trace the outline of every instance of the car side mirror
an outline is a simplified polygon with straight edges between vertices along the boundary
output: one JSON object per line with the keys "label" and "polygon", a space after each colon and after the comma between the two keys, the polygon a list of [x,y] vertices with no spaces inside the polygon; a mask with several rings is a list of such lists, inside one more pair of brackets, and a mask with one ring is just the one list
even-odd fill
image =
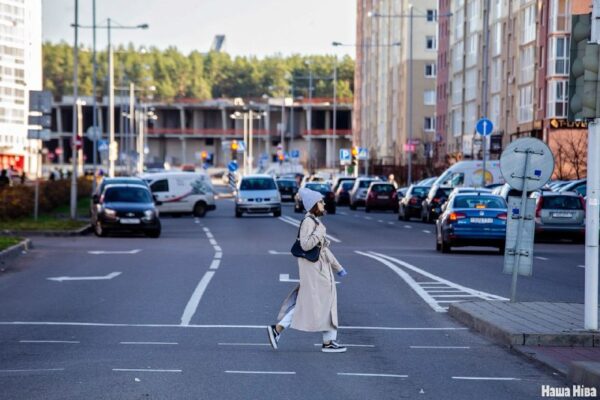
{"label": "car side mirror", "polygon": [[96,194],[92,196],[92,200],[93,204],[99,204],[100,200],[100,196]]}
{"label": "car side mirror", "polygon": [[159,206],[163,204],[163,202],[158,200],[156,196],[157,195],[152,195],[154,203],[157,206]]}

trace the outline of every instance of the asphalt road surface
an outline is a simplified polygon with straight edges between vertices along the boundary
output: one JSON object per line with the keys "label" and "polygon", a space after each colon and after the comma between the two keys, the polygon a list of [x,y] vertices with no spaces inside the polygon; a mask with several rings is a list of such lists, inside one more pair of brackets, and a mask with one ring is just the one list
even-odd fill
{"label": "asphalt road surface", "polygon": [[[163,218],[163,235],[158,240],[141,237],[117,237],[35,238],[35,248],[18,259],[0,278],[0,399],[489,399],[532,399],[541,397],[541,385],[563,386],[562,378],[541,369],[461,326],[445,313],[450,302],[474,299],[503,299],[509,296],[510,276],[502,274],[502,257],[493,249],[468,248],[445,255],[435,251],[434,225],[398,221],[396,214],[338,209],[338,214],[324,217],[334,252],[348,272],[348,277],[338,279],[339,341],[348,346],[347,354],[320,353],[320,334],[285,330],[276,352],[268,344],[265,326],[274,322],[279,306],[298,278],[297,263],[289,253],[302,214],[294,214],[291,204],[285,205],[282,217],[260,216],[234,218],[233,200],[223,198],[206,218]],[[519,278],[518,300],[584,302],[584,249],[582,245],[555,243],[537,245],[533,277]]]}

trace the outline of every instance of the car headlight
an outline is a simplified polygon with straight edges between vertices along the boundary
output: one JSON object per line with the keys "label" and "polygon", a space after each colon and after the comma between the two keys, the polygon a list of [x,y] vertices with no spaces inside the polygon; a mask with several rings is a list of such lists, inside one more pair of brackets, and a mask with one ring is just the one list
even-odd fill
{"label": "car headlight", "polygon": [[111,218],[115,218],[116,216],[116,211],[112,209],[106,208],[105,207],[103,211],[105,216]]}
{"label": "car headlight", "polygon": [[152,220],[155,216],[155,212],[152,210],[148,210],[144,211],[144,219],[148,220]]}
{"label": "car headlight", "polygon": [[237,203],[240,204],[244,202],[245,201],[242,197],[238,197],[237,199]]}

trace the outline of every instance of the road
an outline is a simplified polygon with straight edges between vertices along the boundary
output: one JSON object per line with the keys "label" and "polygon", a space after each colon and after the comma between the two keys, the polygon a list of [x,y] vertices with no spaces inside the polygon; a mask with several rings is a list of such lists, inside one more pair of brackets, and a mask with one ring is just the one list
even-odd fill
{"label": "road", "polygon": [[[223,198],[205,219],[163,217],[163,235],[159,239],[116,237],[35,238],[35,248],[20,258],[0,278],[0,382],[3,399],[253,399],[262,398],[313,399],[519,399],[540,398],[541,385],[562,386],[563,380],[469,331],[449,317],[445,310],[451,302],[473,299],[502,299],[509,296],[510,276],[502,274],[502,257],[492,250],[466,249],[443,255],[435,251],[434,226],[416,222],[398,221],[395,214],[338,209],[338,214],[324,217],[335,254],[350,274],[338,279],[339,341],[350,347],[345,354],[322,354],[318,346],[321,335],[285,330],[277,352],[268,347],[265,325],[273,323],[282,300],[293,287],[298,276],[296,260],[289,254],[302,215],[294,213],[291,205],[286,205],[281,218],[257,216],[234,219],[233,200]],[[583,302],[584,262],[583,245],[561,244],[537,244],[533,278],[519,278],[518,300]]]}

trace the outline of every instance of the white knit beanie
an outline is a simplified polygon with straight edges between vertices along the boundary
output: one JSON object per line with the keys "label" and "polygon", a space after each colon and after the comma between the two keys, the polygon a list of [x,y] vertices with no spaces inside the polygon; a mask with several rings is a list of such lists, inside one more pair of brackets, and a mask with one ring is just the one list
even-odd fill
{"label": "white knit beanie", "polygon": [[313,208],[315,204],[323,198],[322,194],[316,191],[309,189],[305,188],[301,188],[299,191],[300,197],[305,208],[308,212]]}

